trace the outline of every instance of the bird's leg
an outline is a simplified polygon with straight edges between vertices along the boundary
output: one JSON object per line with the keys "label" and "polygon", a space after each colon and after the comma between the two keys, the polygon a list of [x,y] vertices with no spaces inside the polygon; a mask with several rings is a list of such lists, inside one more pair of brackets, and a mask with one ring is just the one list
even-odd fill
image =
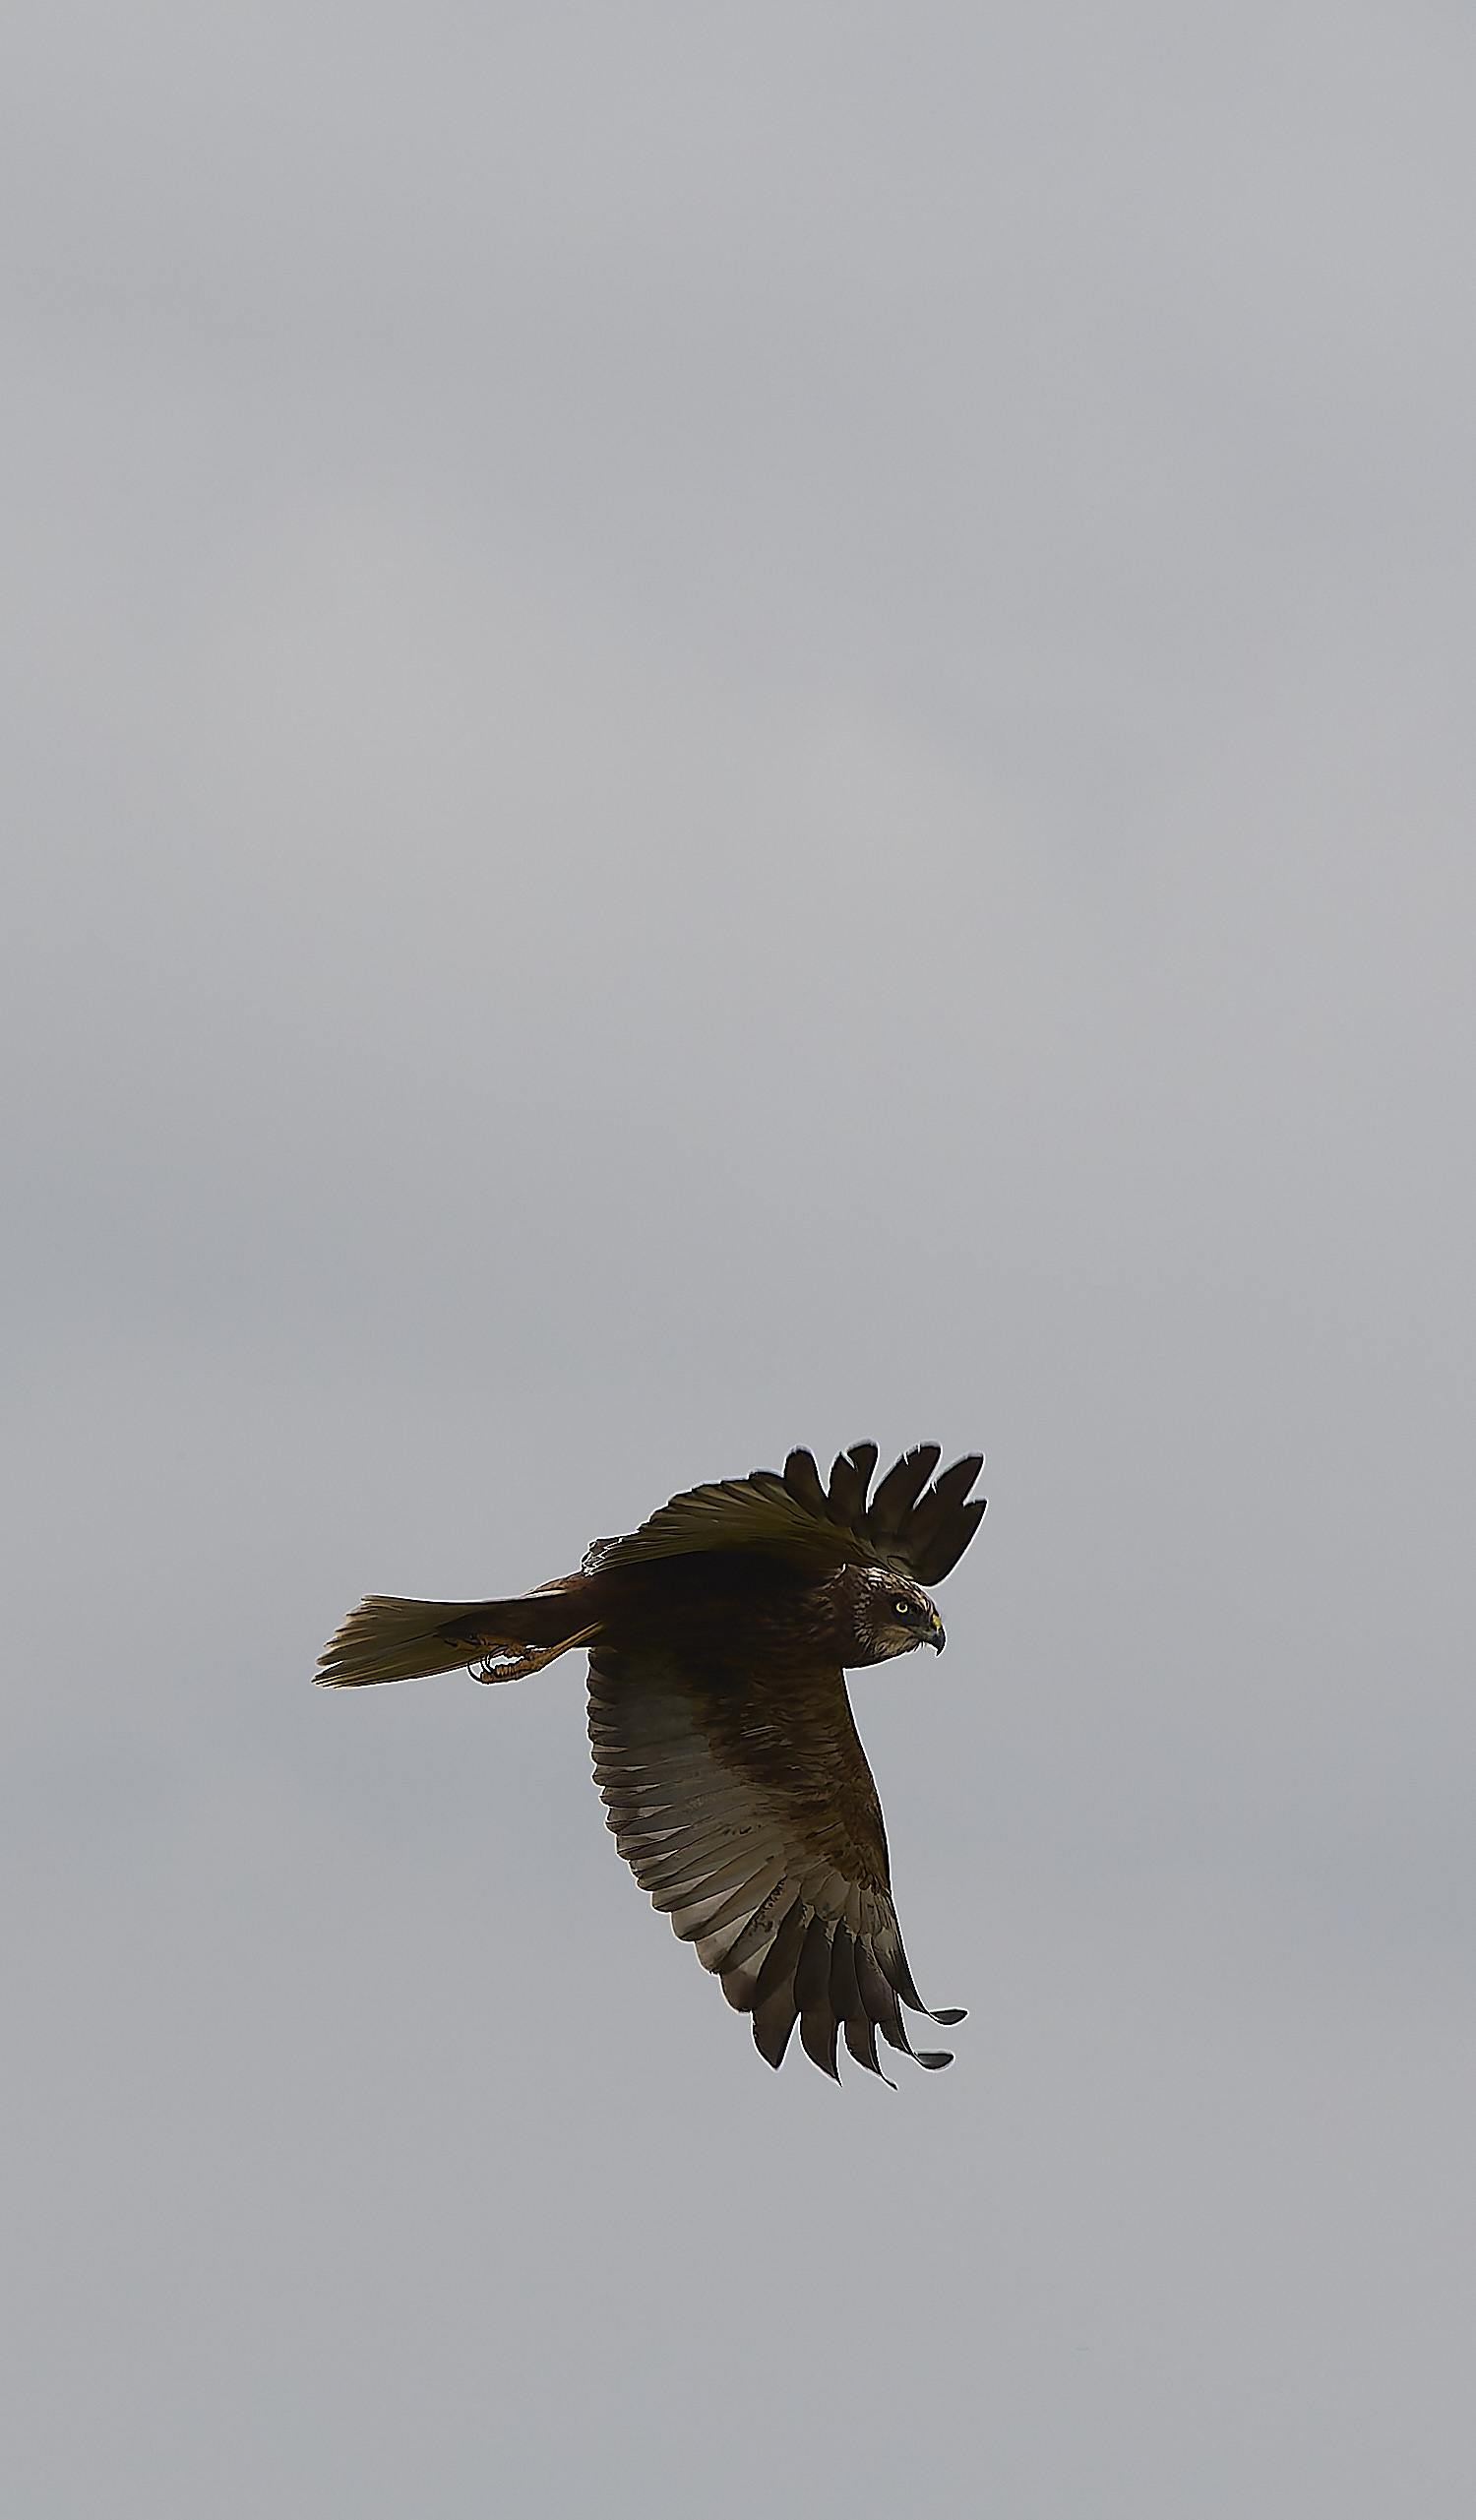
{"label": "bird's leg", "polygon": [[513,1652],[512,1643],[493,1639],[484,1640],[485,1649],[479,1662],[468,1666],[473,1677],[482,1684],[520,1680],[542,1668],[566,1652],[593,1637],[598,1631],[598,1622],[550,1647],[525,1649],[516,1653],[511,1661],[494,1662],[489,1658],[504,1651]]}

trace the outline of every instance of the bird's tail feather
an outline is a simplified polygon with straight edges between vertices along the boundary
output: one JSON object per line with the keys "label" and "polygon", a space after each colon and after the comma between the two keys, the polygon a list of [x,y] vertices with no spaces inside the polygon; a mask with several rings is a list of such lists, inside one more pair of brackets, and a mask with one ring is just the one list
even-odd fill
{"label": "bird's tail feather", "polygon": [[492,1680],[522,1677],[590,1636],[592,1629],[580,1624],[579,1605],[550,1588],[530,1597],[480,1603],[441,1603],[368,1595],[347,1618],[323,1653],[314,1680],[327,1687],[354,1687],[416,1678],[485,1662],[505,1664],[482,1675]]}

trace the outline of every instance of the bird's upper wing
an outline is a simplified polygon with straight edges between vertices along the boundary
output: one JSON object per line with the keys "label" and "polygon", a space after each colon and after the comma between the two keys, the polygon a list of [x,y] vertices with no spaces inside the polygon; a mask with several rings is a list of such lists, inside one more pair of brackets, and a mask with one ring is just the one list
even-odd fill
{"label": "bird's upper wing", "polygon": [[[837,1664],[772,1685],[761,1669],[691,1674],[663,1647],[627,1652],[595,1647],[590,1654],[589,1726],[596,1776],[619,1851],[681,1938],[692,1942],[735,2008],[752,2013],[755,2042],[769,2063],[778,2066],[797,2018],[807,2054],[833,2077],[839,2031],[854,2058],[877,2073],[876,2029],[894,2049],[913,2055],[898,2005],[926,2012],[912,1980],[892,1905],[881,1810]],[[922,2053],[917,2061],[934,2068],[952,2061],[946,2054]],[[930,2016],[944,2024],[963,2017],[948,2010]]]}
{"label": "bird's upper wing", "polygon": [[982,1465],[982,1456],[967,1455],[927,1486],[941,1456],[940,1447],[928,1444],[906,1453],[882,1480],[868,1506],[867,1492],[878,1457],[876,1445],[862,1443],[836,1457],[827,1490],[807,1449],[791,1451],[782,1474],[758,1469],[746,1479],[707,1484],[679,1495],[647,1518],[633,1535],[594,1542],[584,1561],[584,1570],[690,1553],[752,1548],[810,1567],[836,1564],[881,1565],[929,1586],[943,1579],[965,1550],[985,1511],[985,1500],[964,1501]]}

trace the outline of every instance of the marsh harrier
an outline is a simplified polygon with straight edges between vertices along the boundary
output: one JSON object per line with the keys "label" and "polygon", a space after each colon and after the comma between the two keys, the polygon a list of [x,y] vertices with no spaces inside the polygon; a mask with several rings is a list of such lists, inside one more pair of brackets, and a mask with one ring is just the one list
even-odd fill
{"label": "marsh harrier", "polygon": [[[809,1451],[791,1451],[781,1474],[766,1470],[679,1494],[629,1536],[594,1542],[579,1570],[515,1599],[450,1604],[368,1596],[326,1648],[316,1677],[323,1686],[357,1687],[468,1667],[483,1681],[520,1679],[580,1644],[589,1648],[589,1730],[596,1777],[619,1852],[738,2010],[750,2013],[759,2052],[777,2068],[797,2019],[807,2055],[835,2079],[838,2035],[865,2068],[880,2073],[874,2033],[930,2069],[952,2061],[947,2053],[911,2050],[899,2006],[923,2013],[897,1929],[880,1803],[848,1703],[843,1673],[945,1642],[941,1621],[927,1590],[958,1562],[986,1508],[968,1496],[983,1459],[970,1454],[934,1479],[940,1447],[923,1444],[900,1459],[867,1500],[878,1449],[864,1444],[837,1457],[825,1488]],[[962,2013],[939,2010],[928,2017],[950,2025]]]}

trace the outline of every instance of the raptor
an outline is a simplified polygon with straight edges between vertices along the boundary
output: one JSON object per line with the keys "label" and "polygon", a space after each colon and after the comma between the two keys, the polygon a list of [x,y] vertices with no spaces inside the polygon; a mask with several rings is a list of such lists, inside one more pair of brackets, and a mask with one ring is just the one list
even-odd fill
{"label": "raptor", "polygon": [[[900,2007],[924,2014],[895,1921],[881,1806],[849,1705],[843,1672],[944,1644],[944,1629],[928,1590],[954,1567],[986,1511],[970,1495],[983,1457],[969,1454],[936,1477],[940,1447],[927,1444],[904,1454],[869,1495],[878,1449],[864,1443],[837,1456],[825,1486],[809,1451],[792,1450],[783,1467],[680,1493],[628,1536],[594,1542],[578,1570],[519,1597],[462,1604],[368,1596],[334,1635],[315,1675],[321,1686],[349,1689],[467,1667],[487,1683],[523,1678],[579,1645],[589,1649],[589,1737],[608,1824],[637,1879],[751,2024],[759,2052],[777,2068],[797,2021],[807,2055],[835,2079],[839,2036],[863,2067],[881,2073],[875,2035],[930,2069],[953,2061],[947,2052],[912,2049]],[[953,2009],[927,2014],[942,2025],[964,2017]]]}

